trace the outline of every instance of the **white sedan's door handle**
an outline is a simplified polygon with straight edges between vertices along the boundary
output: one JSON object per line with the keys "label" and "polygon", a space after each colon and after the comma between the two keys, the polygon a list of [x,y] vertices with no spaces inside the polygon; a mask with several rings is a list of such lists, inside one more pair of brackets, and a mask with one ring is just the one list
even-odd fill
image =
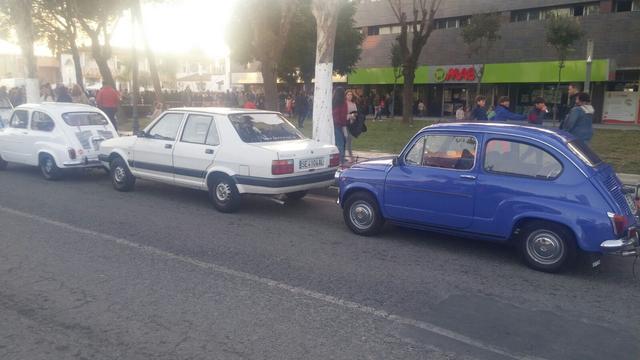
{"label": "white sedan's door handle", "polygon": [[214,150],[212,149],[206,149],[205,152],[207,154],[213,154],[214,152]]}

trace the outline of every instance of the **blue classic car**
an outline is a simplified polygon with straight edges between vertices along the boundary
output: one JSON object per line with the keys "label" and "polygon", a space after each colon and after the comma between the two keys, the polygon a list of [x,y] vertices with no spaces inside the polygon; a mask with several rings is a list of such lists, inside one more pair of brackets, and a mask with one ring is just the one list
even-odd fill
{"label": "blue classic car", "polygon": [[540,128],[503,124],[477,123],[435,124],[419,131],[397,157],[376,159],[359,163],[337,175],[340,189],[339,202],[342,206],[345,222],[355,234],[374,235],[380,231],[385,220],[404,226],[493,241],[510,242],[517,245],[527,265],[538,270],[550,272],[559,271],[573,260],[580,249],[597,257],[605,252],[631,256],[638,253],[637,210],[632,196],[628,194],[612,168],[601,160],[586,144],[565,132]]}

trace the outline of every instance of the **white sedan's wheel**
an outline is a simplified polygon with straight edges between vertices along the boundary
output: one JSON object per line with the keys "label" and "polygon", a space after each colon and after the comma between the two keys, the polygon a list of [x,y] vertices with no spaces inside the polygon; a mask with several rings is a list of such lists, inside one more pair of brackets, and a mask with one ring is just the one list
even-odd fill
{"label": "white sedan's wheel", "polygon": [[235,212],[240,207],[240,195],[235,184],[231,178],[227,176],[218,176],[211,182],[209,189],[209,196],[215,208],[220,212],[227,213]]}

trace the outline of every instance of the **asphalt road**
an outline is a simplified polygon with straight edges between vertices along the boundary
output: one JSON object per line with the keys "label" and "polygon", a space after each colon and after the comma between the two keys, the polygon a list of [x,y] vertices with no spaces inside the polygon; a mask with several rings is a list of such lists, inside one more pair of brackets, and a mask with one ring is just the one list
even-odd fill
{"label": "asphalt road", "polygon": [[140,181],[134,193],[116,193],[104,172],[75,175],[59,182],[44,182],[37,169],[11,165],[8,171],[0,172],[0,359],[498,359],[640,359],[640,280],[632,277],[632,259],[605,258],[601,267],[593,271],[586,264],[560,275],[543,274],[526,268],[508,247],[386,226],[384,234],[376,238],[357,237],[349,232],[333,199],[314,194],[297,204],[283,206],[261,198],[246,198],[240,213],[227,215],[214,211],[203,192]]}

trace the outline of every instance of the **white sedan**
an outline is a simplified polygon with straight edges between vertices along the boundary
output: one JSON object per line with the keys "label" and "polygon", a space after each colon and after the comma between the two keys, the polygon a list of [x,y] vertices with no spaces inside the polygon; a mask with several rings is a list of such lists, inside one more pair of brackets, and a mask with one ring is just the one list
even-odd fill
{"label": "white sedan", "polygon": [[166,111],[143,131],[135,135],[106,141],[101,144],[100,160],[110,168],[113,186],[120,191],[133,190],[136,178],[148,179],[176,185],[208,191],[215,208],[223,212],[233,212],[240,206],[240,194],[285,195],[292,200],[302,198],[309,189],[327,187],[333,183],[335,172],[339,164],[338,148],[330,144],[322,144],[306,138],[279,113],[265,111],[217,108],[179,108]]}
{"label": "white sedan", "polygon": [[21,104],[13,110],[5,127],[0,129],[0,170],[6,169],[8,163],[16,163],[39,166],[44,177],[48,180],[55,180],[61,177],[65,169],[75,168],[104,167],[98,159],[98,154],[97,150],[101,141],[118,137],[116,131],[103,112],[96,108],[89,105],[66,103]]}

